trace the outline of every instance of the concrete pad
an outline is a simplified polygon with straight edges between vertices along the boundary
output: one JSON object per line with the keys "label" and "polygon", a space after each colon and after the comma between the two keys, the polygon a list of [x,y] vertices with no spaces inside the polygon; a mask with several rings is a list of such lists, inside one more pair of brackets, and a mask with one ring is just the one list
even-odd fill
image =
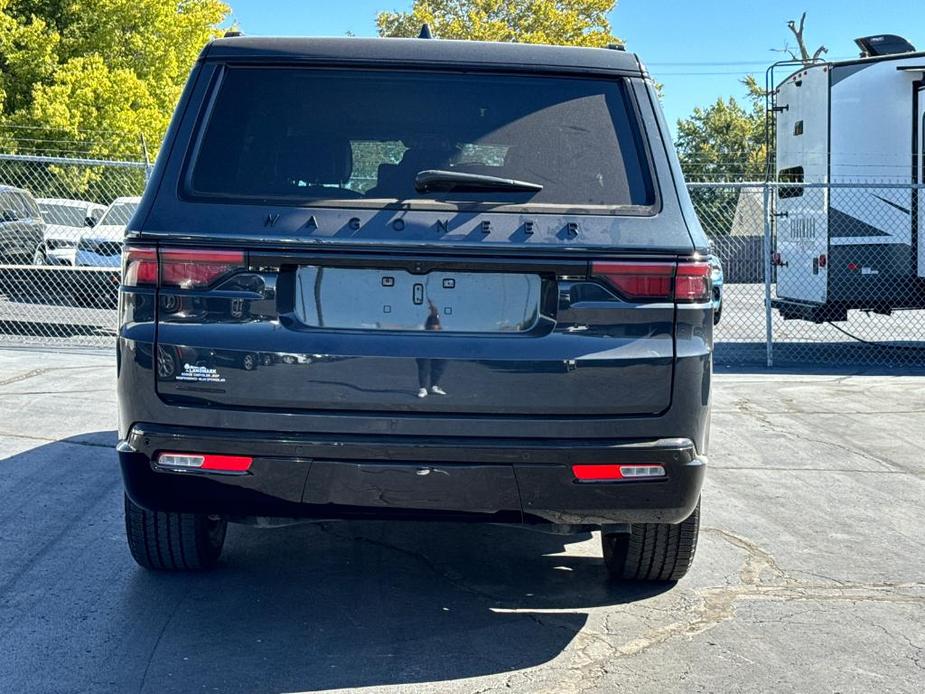
{"label": "concrete pad", "polygon": [[512,527],[411,523],[328,523],[267,530],[232,526],[221,568],[203,575],[149,574],[134,565],[125,546],[115,439],[114,359],[110,354],[0,349],[0,692],[295,692],[299,691],[454,692],[921,691],[925,682],[925,515],[925,466],[920,457],[925,408],[921,376],[719,375],[715,382],[715,418],[698,553],[691,575],[673,587],[608,584],[596,535],[557,537]]}

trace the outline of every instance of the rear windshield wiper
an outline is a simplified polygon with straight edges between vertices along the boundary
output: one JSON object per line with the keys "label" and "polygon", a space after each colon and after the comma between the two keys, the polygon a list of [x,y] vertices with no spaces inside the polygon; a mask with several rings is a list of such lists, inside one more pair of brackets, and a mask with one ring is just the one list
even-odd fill
{"label": "rear windshield wiper", "polygon": [[418,173],[415,178],[415,188],[417,192],[422,193],[434,191],[438,192],[461,191],[494,191],[537,192],[543,190],[543,185],[537,183],[471,173],[442,170],[425,170]]}

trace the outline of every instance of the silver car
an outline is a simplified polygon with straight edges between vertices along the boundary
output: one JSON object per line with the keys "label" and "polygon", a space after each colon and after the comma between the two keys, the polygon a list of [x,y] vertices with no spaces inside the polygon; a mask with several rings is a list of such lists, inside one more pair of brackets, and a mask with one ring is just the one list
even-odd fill
{"label": "silver car", "polygon": [[140,201],[140,197],[119,197],[112,202],[96,225],[90,229],[85,230],[78,240],[74,255],[73,265],[85,267],[120,267],[123,241],[126,226],[131,219]]}
{"label": "silver car", "polygon": [[87,230],[96,226],[107,209],[104,205],[82,200],[55,198],[39,198],[37,202],[46,224],[42,241],[35,250],[33,257],[33,265],[62,265],[71,266],[75,265],[75,258],[79,241]]}

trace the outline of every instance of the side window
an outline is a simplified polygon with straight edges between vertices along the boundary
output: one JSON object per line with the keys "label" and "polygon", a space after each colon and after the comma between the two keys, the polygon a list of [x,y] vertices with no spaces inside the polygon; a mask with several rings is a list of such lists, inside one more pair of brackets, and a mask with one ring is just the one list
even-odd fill
{"label": "side window", "polygon": [[397,166],[401,161],[405,152],[408,148],[400,141],[356,140],[350,142],[353,159],[353,167],[351,175],[345,187],[351,190],[364,194],[378,185],[380,173],[386,171],[380,167]]}
{"label": "side window", "polygon": [[[784,169],[779,172],[778,179],[780,183],[787,183],[800,184],[804,183],[804,171],[803,167],[791,167],[793,168]],[[799,197],[803,196],[804,190],[803,185],[788,185],[778,187],[778,196],[782,199]]]}
{"label": "side window", "polygon": [[14,205],[12,204],[11,195],[4,192],[0,192],[0,222],[7,222],[16,221],[18,218]]}

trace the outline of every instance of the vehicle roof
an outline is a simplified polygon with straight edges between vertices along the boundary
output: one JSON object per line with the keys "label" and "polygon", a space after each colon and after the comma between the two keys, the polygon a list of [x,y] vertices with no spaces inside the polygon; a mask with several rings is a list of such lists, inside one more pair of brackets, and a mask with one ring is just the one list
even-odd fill
{"label": "vehicle roof", "polygon": [[140,203],[142,197],[138,196],[125,196],[116,198],[109,204],[109,208],[110,207],[118,203],[124,203],[129,202],[136,203]]}
{"label": "vehicle roof", "polygon": [[451,66],[516,67],[520,69],[546,69],[618,72],[639,76],[645,72],[635,54],[616,49],[590,48],[511,43],[429,39],[382,38],[233,37],[214,40],[203,51],[199,59],[210,61],[285,61],[331,63],[375,63],[412,64],[416,67]]}
{"label": "vehicle roof", "polygon": [[51,204],[72,207],[105,207],[105,205],[88,201],[72,199],[54,198],[39,198],[35,201],[41,204]]}
{"label": "vehicle roof", "polygon": [[31,195],[30,191],[26,189],[8,185],[0,184],[0,192],[10,192],[25,193]]}

